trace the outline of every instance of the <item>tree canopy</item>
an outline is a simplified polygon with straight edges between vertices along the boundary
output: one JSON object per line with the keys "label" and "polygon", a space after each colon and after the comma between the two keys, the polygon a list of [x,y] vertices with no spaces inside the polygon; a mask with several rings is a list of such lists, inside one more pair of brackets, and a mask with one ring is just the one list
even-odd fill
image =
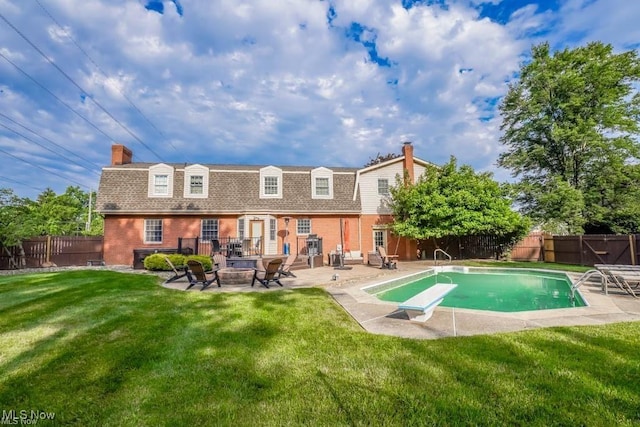
{"label": "tree canopy", "polygon": [[400,155],[395,153],[389,153],[385,155],[380,154],[382,153],[377,153],[376,157],[372,158],[370,158],[368,162],[364,165],[365,168],[371,166],[379,164],[384,162],[390,160],[400,157]]}
{"label": "tree canopy", "polygon": [[[89,193],[83,191],[78,187],[71,186],[66,189],[65,193],[58,195],[51,189],[47,189],[40,194],[35,201],[27,198],[20,198],[10,189],[0,187],[0,240],[6,245],[17,245],[22,239],[43,235],[101,235],[103,231],[103,218],[93,213],[89,230],[87,226],[89,214]],[[95,209],[95,192],[91,197],[91,209]]]}
{"label": "tree canopy", "polygon": [[518,81],[510,85],[508,92],[500,106],[503,121],[501,142],[506,146],[506,151],[499,157],[498,164],[511,170],[514,177],[521,179],[516,184],[517,200],[523,212],[541,224],[554,224],[565,231],[581,233],[586,229],[613,232],[637,232],[640,221],[640,210],[635,206],[638,194],[637,186],[629,185],[629,178],[638,174],[636,162],[640,153],[639,133],[640,99],[637,88],[640,81],[640,62],[635,50],[616,54],[610,45],[594,42],[586,46],[551,53],[547,43],[532,47],[532,60],[522,66]]}
{"label": "tree canopy", "polygon": [[449,236],[486,235],[495,235],[504,238],[505,243],[513,242],[526,235],[529,229],[529,221],[511,208],[511,201],[506,192],[492,177],[491,173],[476,173],[470,166],[464,165],[458,168],[456,160],[453,156],[449,162],[441,167],[429,167],[415,184],[406,184],[398,177],[396,185],[390,189],[391,197],[390,205],[394,216],[392,227],[393,232],[398,235],[419,240]]}

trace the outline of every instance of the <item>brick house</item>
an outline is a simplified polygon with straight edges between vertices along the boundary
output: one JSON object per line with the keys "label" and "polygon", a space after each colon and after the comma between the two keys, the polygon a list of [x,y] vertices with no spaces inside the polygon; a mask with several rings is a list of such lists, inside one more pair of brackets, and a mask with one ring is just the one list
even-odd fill
{"label": "brick house", "polygon": [[385,246],[389,254],[398,254],[404,261],[416,257],[416,242],[405,239],[397,239],[389,233],[390,212],[385,205],[389,187],[395,184],[396,175],[403,176],[406,169],[412,182],[430,163],[413,157],[413,146],[406,142],[402,148],[402,156],[367,168],[225,165],[135,163],[131,150],[120,144],[113,145],[111,165],[102,169],[95,210],[104,216],[104,259],[107,264],[134,264],[134,250],[177,248],[179,238],[198,238],[201,246],[198,253],[210,253],[212,241],[221,242],[224,248],[238,250],[240,255],[278,256],[285,253],[285,242],[292,254],[309,255],[313,249],[309,237],[317,236],[322,239],[323,263],[330,262],[327,254],[342,248],[366,263],[370,252],[380,245]]}

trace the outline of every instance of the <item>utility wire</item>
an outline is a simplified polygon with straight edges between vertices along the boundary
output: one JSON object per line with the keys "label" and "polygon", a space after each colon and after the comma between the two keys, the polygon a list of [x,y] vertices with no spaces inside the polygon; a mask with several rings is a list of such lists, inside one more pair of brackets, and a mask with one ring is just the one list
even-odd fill
{"label": "utility wire", "polygon": [[[76,41],[62,26],[42,4],[39,0],[35,0],[41,8],[66,36],[88,59],[102,74],[105,78],[109,78],[107,74],[93,59]],[[129,103],[145,120],[148,124],[162,136],[177,153],[177,149],[161,130],[157,128],[154,124],[123,91],[116,87],[116,89]]]}
{"label": "utility wire", "polygon": [[20,185],[40,192],[44,192],[45,190],[46,189],[38,188],[37,188],[16,180],[14,180],[10,178],[0,176],[0,180],[2,180]]}
{"label": "utility wire", "polygon": [[36,45],[28,38],[16,27],[9,21],[8,21],[4,15],[0,13],[0,18],[4,21],[19,35],[30,45],[48,62],[55,68],[80,91],[84,94],[99,108],[124,130],[143,146],[153,154],[163,163],[163,160],[157,153],[121,122],[96,100],[90,96],[88,96],[88,92],[86,91],[51,59]]}
{"label": "utility wire", "polygon": [[4,128],[26,140],[35,144],[54,154],[63,158],[68,161],[73,163],[93,173],[99,174],[98,172],[87,167],[81,164],[58,153],[52,149],[45,146],[14,130],[1,123],[0,122],[0,127]]}
{"label": "utility wire", "polygon": [[74,183],[82,187],[91,188],[85,184],[80,183],[69,178],[54,172],[50,171],[45,168],[33,163],[16,156],[10,153],[5,150],[0,148],[0,152],[1,152],[11,157],[43,171]]}
{"label": "utility wire", "polygon": [[30,75],[19,66],[13,62],[3,54],[0,49],[0,56],[8,62],[13,66],[20,72],[29,79],[52,96],[59,102],[70,110],[92,127],[107,138],[112,142],[117,141],[115,139],[103,131],[99,128],[92,122],[52,92],[46,87]]}
{"label": "utility wire", "polygon": [[[102,168],[98,165],[69,150],[49,139],[41,135],[35,131],[19,123],[11,118],[0,112],[0,116],[1,116],[15,124],[45,140],[46,141],[62,150],[73,155],[94,166],[99,170]],[[56,155],[61,157],[85,169],[98,174],[96,170],[87,167],[39,143],[30,139],[16,131],[0,123],[0,127],[1,126],[20,136],[24,139],[33,143],[51,152]]]}

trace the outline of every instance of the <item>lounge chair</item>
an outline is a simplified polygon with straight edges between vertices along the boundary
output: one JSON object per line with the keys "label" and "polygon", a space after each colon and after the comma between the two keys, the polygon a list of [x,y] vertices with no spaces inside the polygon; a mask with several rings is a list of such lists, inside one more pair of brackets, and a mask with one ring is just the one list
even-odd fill
{"label": "lounge chair", "polygon": [[278,271],[278,279],[282,276],[295,278],[296,277],[294,273],[290,270],[292,265],[294,264],[297,258],[297,254],[290,254],[282,265]]}
{"label": "lounge chair", "polygon": [[214,255],[212,257],[215,268],[219,269],[228,267],[227,266],[227,257],[223,254],[219,253]]}
{"label": "lounge chair", "polygon": [[397,268],[397,261],[398,255],[387,255],[386,250],[383,246],[378,246],[377,250],[380,255],[382,262],[381,268],[393,269]]}
{"label": "lounge chair", "polygon": [[430,319],[436,306],[439,305],[447,294],[457,287],[457,284],[438,283],[421,292],[398,306],[398,308],[406,312],[411,322],[423,324],[429,319]]}
{"label": "lounge chair", "polygon": [[187,271],[187,267],[178,268],[170,261],[169,257],[165,256],[165,260],[174,273],[174,275],[168,279],[167,278],[166,283],[169,283],[179,279],[183,277],[187,276],[188,272]]}
{"label": "lounge chair", "polygon": [[188,260],[187,263],[188,266],[187,275],[190,285],[185,289],[189,289],[196,284],[201,283],[202,285],[202,290],[206,289],[211,283],[216,282],[219,288],[221,287],[220,280],[218,273],[218,268],[211,271],[205,271],[203,266],[201,262],[194,260]]}
{"label": "lounge chair", "polygon": [[620,289],[625,291],[637,299],[636,289],[640,286],[640,266],[634,265],[620,265],[600,264],[596,264],[595,268],[603,274],[608,282],[615,284]]}
{"label": "lounge chair", "polygon": [[258,268],[254,269],[254,274],[253,279],[251,284],[252,288],[257,280],[261,284],[267,288],[269,288],[269,283],[273,281],[282,287],[284,285],[280,282],[278,272],[282,263],[282,259],[276,258],[269,262],[264,270]]}

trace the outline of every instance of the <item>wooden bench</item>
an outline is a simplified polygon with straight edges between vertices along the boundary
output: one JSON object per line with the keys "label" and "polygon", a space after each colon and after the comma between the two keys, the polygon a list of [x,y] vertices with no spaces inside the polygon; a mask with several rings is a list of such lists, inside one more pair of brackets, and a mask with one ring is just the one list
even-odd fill
{"label": "wooden bench", "polygon": [[414,296],[398,306],[399,309],[406,311],[411,322],[423,324],[431,317],[436,306],[440,304],[446,295],[458,286],[457,284],[442,283],[438,283]]}

